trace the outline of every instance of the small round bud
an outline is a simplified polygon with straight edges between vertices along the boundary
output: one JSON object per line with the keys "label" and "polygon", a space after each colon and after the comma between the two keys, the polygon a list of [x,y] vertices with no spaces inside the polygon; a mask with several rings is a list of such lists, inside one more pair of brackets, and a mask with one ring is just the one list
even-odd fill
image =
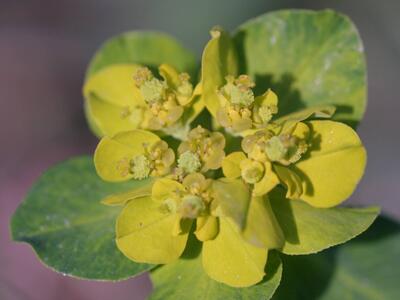
{"label": "small round bud", "polygon": [[262,179],[264,172],[264,168],[263,164],[257,161],[249,160],[244,160],[241,164],[241,175],[244,181],[250,184],[254,184],[258,182]]}

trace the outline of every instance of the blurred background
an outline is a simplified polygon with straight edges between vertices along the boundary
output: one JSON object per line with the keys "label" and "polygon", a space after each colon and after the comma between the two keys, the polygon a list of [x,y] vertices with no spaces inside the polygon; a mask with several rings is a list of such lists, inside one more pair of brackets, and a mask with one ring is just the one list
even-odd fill
{"label": "blurred background", "polygon": [[119,283],[88,282],[64,277],[45,268],[36,258],[29,246],[11,242],[8,227],[10,217],[36,178],[51,165],[74,155],[93,153],[96,142],[86,126],[82,109],[81,87],[86,66],[94,52],[105,39],[124,31],[136,29],[148,29],[164,31],[176,37],[199,55],[209,37],[208,32],[213,25],[219,24],[230,31],[246,20],[268,11],[282,8],[335,9],[349,15],[359,29],[365,44],[368,64],[369,102],[365,119],[359,127],[359,132],[367,148],[369,159],[366,174],[350,202],[354,204],[379,204],[385,213],[400,220],[400,164],[399,153],[400,145],[399,130],[400,100],[398,96],[400,69],[400,0],[348,0],[344,1],[260,0],[245,1],[237,0],[172,0],[156,1],[112,0],[0,0],[0,242],[0,299],[45,300],[49,299],[100,300],[105,299],[130,300],[145,299],[151,289],[151,283],[146,275]]}

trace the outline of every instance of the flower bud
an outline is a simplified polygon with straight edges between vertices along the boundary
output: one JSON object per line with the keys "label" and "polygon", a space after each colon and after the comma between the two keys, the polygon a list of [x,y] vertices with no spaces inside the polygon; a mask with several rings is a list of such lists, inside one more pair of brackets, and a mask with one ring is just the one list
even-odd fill
{"label": "flower bud", "polygon": [[254,184],[258,182],[262,179],[264,172],[264,168],[263,164],[257,161],[256,161],[248,159],[242,161],[240,165],[241,169],[241,176],[245,182],[249,183],[250,184]]}

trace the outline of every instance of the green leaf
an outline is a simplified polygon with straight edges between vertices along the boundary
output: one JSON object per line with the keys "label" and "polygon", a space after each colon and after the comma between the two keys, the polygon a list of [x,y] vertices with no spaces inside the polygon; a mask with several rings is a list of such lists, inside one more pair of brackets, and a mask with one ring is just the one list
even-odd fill
{"label": "green leaf", "polygon": [[42,262],[56,271],[75,277],[102,280],[117,280],[124,279],[151,269],[152,265],[135,263],[124,257],[117,248],[115,242],[115,220],[120,211],[119,207],[106,206],[100,203],[103,198],[111,194],[130,190],[143,185],[143,183],[132,181],[128,183],[105,183],[97,175],[90,157],[80,157],[69,160],[58,165],[45,172],[33,187],[25,200],[19,207],[12,218],[11,223],[12,238],[16,241],[29,243],[33,248]]}
{"label": "green leaf", "polygon": [[399,299],[400,295],[398,284],[400,273],[398,266],[398,255],[400,251],[400,224],[385,217],[379,217],[370,229],[352,241],[341,246],[315,255],[299,256],[282,256],[284,269],[282,283],[273,298],[277,300],[287,300],[318,299],[325,300],[348,299],[358,299],[362,300],[373,299]]}
{"label": "green leaf", "polygon": [[200,299],[205,300],[223,300],[227,299],[231,300],[240,299],[270,299],[278,286],[280,281],[282,268],[279,256],[276,252],[271,251],[268,256],[268,261],[265,270],[267,275],[262,282],[254,286],[246,288],[233,288],[213,280],[207,276],[202,267],[200,251],[200,244],[192,239],[182,258],[175,263],[163,266],[154,270],[151,274],[151,278],[154,286],[154,291],[150,298],[152,300],[159,300],[178,299],[183,300],[187,299],[194,300]]}
{"label": "green leaf", "polygon": [[334,105],[338,108],[334,119],[346,122],[351,125],[356,125],[361,119],[364,113],[366,104],[366,67],[362,42],[354,25],[347,17],[330,10],[326,10],[317,12],[304,10],[283,10],[266,14],[245,23],[236,32],[235,39],[241,64],[241,72],[253,76],[257,84],[258,94],[270,88],[276,92],[279,98],[279,117],[307,107],[318,105]]}
{"label": "green leaf", "polygon": [[185,48],[174,38],[166,34],[155,32],[133,31],[118,35],[105,42],[101,48],[96,53],[89,65],[87,72],[87,78],[103,68],[115,64],[138,64],[145,65],[153,69],[157,69],[159,65],[165,63],[172,66],[181,72],[187,72],[193,76],[197,66],[197,62],[195,57],[189,50]]}
{"label": "green leaf", "polygon": [[366,230],[373,222],[379,213],[380,209],[376,207],[360,208],[361,209],[340,207],[332,208],[315,208],[300,200],[291,200],[285,199],[284,192],[280,189],[276,189],[270,196],[272,208],[284,234],[285,238],[285,243],[281,251],[286,254],[306,254],[315,253],[327,248],[343,243],[353,238]]}

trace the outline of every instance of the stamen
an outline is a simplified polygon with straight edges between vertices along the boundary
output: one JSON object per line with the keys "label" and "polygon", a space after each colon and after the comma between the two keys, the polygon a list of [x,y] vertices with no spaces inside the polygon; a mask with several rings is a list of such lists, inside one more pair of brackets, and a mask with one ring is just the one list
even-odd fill
{"label": "stamen", "polygon": [[151,163],[147,157],[143,155],[139,155],[137,156],[131,160],[131,166],[130,170],[132,174],[134,179],[138,179],[139,180],[144,179],[148,177],[151,171]]}
{"label": "stamen", "polygon": [[182,153],[179,158],[178,161],[178,167],[184,170],[184,171],[188,173],[192,173],[197,171],[201,168],[201,163],[198,155],[189,151],[185,151],[187,152]]}
{"label": "stamen", "polygon": [[150,70],[146,67],[141,67],[140,69],[139,67],[133,77],[134,80],[137,87],[139,87],[143,85],[144,83],[145,82],[152,79],[153,77],[153,75]]}
{"label": "stamen", "polygon": [[152,78],[151,80],[148,80],[143,83],[140,87],[140,91],[145,101],[150,104],[154,103],[158,103],[162,101],[164,97],[164,94],[166,87],[165,83],[161,81],[156,78]]}

